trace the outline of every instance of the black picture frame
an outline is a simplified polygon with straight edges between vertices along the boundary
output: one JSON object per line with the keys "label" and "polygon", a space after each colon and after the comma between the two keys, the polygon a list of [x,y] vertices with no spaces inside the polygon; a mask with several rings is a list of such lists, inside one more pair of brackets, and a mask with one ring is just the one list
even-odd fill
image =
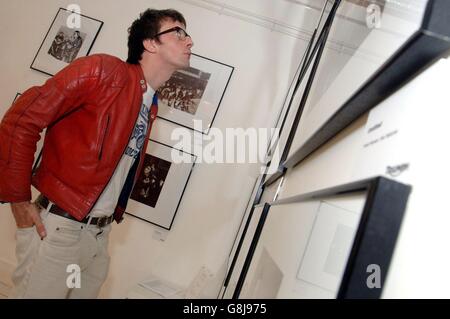
{"label": "black picture frame", "polygon": [[[214,122],[235,68],[232,66],[197,54],[191,53],[190,67],[175,72],[172,76],[162,87],[158,89],[158,103],[159,109],[157,117],[172,123],[189,129],[207,135]],[[193,120],[198,120],[207,121],[203,124],[201,129],[197,129],[194,125]],[[209,106],[213,106],[212,110]]]}
{"label": "black picture frame", "polygon": [[[293,152],[283,163],[283,167],[291,168],[298,164],[362,115],[390,96],[423,71],[435,61],[450,51],[450,2],[443,0],[428,0],[421,26],[362,86],[322,125],[317,130],[301,147]],[[292,146],[292,138],[288,149],[288,154]],[[292,137],[296,132],[292,130]]]}
{"label": "black picture frame", "polygon": [[[328,11],[327,7],[331,2],[328,0],[324,4],[321,14],[316,27],[311,37],[301,61],[298,74],[293,92],[290,96],[289,102],[287,106],[287,110],[282,120],[280,128],[280,137],[284,132],[283,130],[289,129],[286,144],[281,146],[281,154],[278,166],[275,172],[269,175],[265,178],[264,185],[269,186],[275,182],[286,173],[287,168],[284,163],[287,157],[293,140],[294,134],[297,128],[312,85],[315,74],[333,22],[341,0],[334,2]],[[293,103],[300,86],[304,80],[306,85],[302,94],[300,104],[294,108]],[[291,108],[295,113],[291,127],[285,127]],[[273,149],[268,151],[272,153]],[[267,166],[270,167],[270,161]]]}
{"label": "black picture frame", "polygon": [[[96,40],[103,25],[103,21],[81,14],[66,9],[61,7],[58,10],[33,60],[30,66],[31,69],[41,72],[47,75],[52,76],[71,62],[76,58],[89,55],[93,45]],[[67,19],[73,15],[78,15],[81,23],[79,28],[72,28],[67,25]]]}
{"label": "black picture frame", "polygon": [[[149,138],[149,143],[141,170],[138,174],[138,179],[131,193],[125,213],[136,218],[167,230],[171,230],[174,221],[186,189],[194,168],[197,156]],[[171,159],[171,153],[174,151],[190,158],[190,162],[174,163]],[[147,166],[154,169],[149,169],[145,172]],[[146,192],[142,193],[145,185]],[[140,183],[141,179],[147,180]]]}
{"label": "black picture frame", "polygon": [[[412,187],[384,177],[375,177],[324,189],[279,200],[265,205],[264,210],[261,216],[241,273],[233,295],[233,299],[239,298],[243,286],[258,243],[259,238],[264,228],[265,221],[273,206],[316,200],[327,197],[366,191],[366,200],[347,261],[337,295],[337,299],[375,299],[380,298],[395,246],[408,200]],[[381,287],[376,289],[367,287],[367,265],[378,264],[381,272]]]}

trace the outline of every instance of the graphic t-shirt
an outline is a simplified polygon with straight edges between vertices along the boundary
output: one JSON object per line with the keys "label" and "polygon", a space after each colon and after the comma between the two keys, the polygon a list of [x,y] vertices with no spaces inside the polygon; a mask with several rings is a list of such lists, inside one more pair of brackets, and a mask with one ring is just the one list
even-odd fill
{"label": "graphic t-shirt", "polygon": [[111,179],[93,208],[89,216],[96,217],[111,216],[114,212],[117,203],[128,174],[144,144],[149,124],[150,109],[155,92],[147,83],[147,90],[143,96],[143,101],[140,112],[128,145]]}

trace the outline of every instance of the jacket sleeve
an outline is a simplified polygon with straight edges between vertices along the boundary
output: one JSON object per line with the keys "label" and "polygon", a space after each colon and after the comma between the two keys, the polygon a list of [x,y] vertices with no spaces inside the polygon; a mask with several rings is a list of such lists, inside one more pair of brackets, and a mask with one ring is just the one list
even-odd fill
{"label": "jacket sleeve", "polygon": [[44,85],[32,87],[23,93],[13,104],[5,114],[0,125],[0,202],[18,202],[31,200],[31,170],[37,143],[44,128],[50,125],[82,105],[92,91],[96,89],[102,73],[102,58],[96,55],[77,59],[48,80]]}

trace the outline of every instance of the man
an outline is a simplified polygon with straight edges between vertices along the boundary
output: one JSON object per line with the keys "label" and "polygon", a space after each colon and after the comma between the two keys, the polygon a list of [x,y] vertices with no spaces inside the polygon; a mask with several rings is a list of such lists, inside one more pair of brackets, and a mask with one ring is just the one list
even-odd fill
{"label": "man", "polygon": [[48,53],[54,57],[59,60],[62,60],[62,51],[65,39],[65,36],[63,32],[59,32],[55,37],[49,50]]}
{"label": "man", "polygon": [[[192,41],[185,31],[186,25],[184,17],[176,10],[154,10],[148,9],[129,28],[127,63],[111,56],[101,54],[77,59],[46,82],[43,86],[30,88],[17,100],[4,116],[0,128],[0,201],[9,203],[17,225],[17,240],[16,253],[18,265],[13,275],[14,289],[12,297],[35,298],[96,298],[107,273],[110,260],[107,251],[108,236],[112,221],[120,222],[130,194],[142,165],[151,127],[157,111],[155,91],[167,81],[176,70],[189,66]],[[47,127],[43,148],[42,160],[36,171],[31,174],[33,158],[40,132]],[[35,203],[31,203],[30,183],[34,185],[41,193]],[[81,271],[81,280],[76,280],[77,270]]]}

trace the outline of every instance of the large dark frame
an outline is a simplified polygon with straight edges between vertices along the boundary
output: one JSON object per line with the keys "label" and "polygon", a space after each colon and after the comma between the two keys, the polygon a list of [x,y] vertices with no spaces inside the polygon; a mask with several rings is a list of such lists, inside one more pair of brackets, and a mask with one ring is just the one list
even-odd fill
{"label": "large dark frame", "polygon": [[307,48],[303,56],[299,67],[300,71],[295,83],[295,87],[292,94],[285,114],[280,127],[280,135],[283,130],[290,111],[293,105],[293,101],[301,84],[305,77],[312,62],[313,64],[310,76],[308,77],[305,92],[302,97],[300,104],[297,108],[289,135],[285,145],[284,146],[277,171],[269,176],[264,182],[265,186],[272,184],[285,174],[287,169],[284,164],[288,154],[293,138],[292,132],[295,132],[299,122],[308,95],[313,81],[315,72],[318,67],[318,64],[327,40],[328,39],[328,35],[341,0],[336,0],[331,8],[321,29],[320,30],[320,25],[325,14],[329,0],[326,0],[316,27],[307,46]]}
{"label": "large dark frame", "polygon": [[[290,168],[298,164],[362,115],[390,96],[422,72],[435,61],[450,51],[450,0],[429,0],[424,15],[421,26],[358,90],[306,141],[304,145],[297,150],[283,163],[283,167]],[[291,131],[292,136],[291,143],[296,130]],[[292,145],[288,146],[288,153]]]}
{"label": "large dark frame", "polygon": [[[43,70],[38,69],[34,67],[33,66],[42,48],[50,32],[53,27],[56,20],[61,10],[63,10],[69,12],[75,13],[75,12],[68,10],[64,8],[60,7],[57,12],[39,48],[30,66],[31,69],[41,72],[48,75],[53,76],[54,74],[49,73]],[[93,38],[92,42],[89,47],[86,53],[86,56],[88,56],[92,48],[92,47],[96,40],[103,26],[104,22],[100,20],[81,14],[78,14],[82,17],[87,18],[100,23],[99,27]]]}
{"label": "large dark frame", "polygon": [[169,122],[196,132],[202,133],[204,135],[208,135],[211,128],[217,115],[219,108],[221,104],[226,91],[235,69],[233,66],[208,58],[194,53],[192,53],[192,55],[221,65],[225,67],[227,67],[231,68],[231,72],[229,77],[224,87],[220,98],[213,115],[210,125],[206,130],[205,132],[196,130],[190,127],[167,118],[157,115],[157,117]]}
{"label": "large dark frame", "polygon": [[[354,299],[358,298],[371,299],[380,298],[391,260],[411,189],[412,187],[384,177],[375,177],[320,190],[276,201],[265,206],[248,253],[233,296],[234,299],[239,297],[265,222],[272,206],[294,203],[311,200],[316,200],[327,197],[363,191],[367,192],[366,199],[359,223],[337,296],[338,299]],[[381,288],[368,288],[366,282],[368,275],[366,267],[371,264],[376,264],[380,266],[381,274]],[[231,276],[232,268],[230,269],[227,279]]]}

